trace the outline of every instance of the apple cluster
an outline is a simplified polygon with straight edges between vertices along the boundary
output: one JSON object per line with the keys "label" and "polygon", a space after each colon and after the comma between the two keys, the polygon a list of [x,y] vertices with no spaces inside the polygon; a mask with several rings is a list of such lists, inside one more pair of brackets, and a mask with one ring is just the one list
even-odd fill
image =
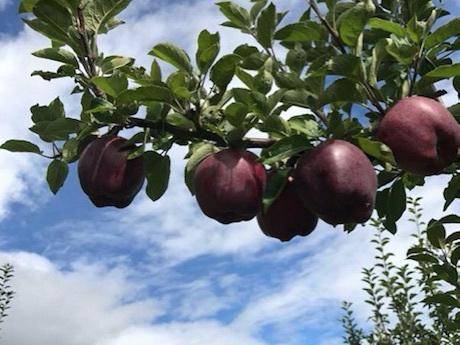
{"label": "apple cluster", "polygon": [[[378,186],[377,177],[372,163],[364,152],[350,142],[337,139],[328,139],[313,149],[302,153],[274,201],[267,207],[263,207],[264,190],[276,172],[272,169],[267,172],[265,167],[254,153],[240,148],[227,148],[207,156],[199,164],[195,171],[193,180],[197,202],[205,215],[223,224],[248,221],[256,217],[263,232],[268,236],[287,242],[296,236],[307,236],[316,228],[319,218],[332,225],[366,222],[373,214]],[[460,143],[460,125],[441,103],[427,97],[413,96],[402,100],[389,110],[376,129],[376,136],[392,150],[399,168],[412,173],[425,176],[437,174],[457,160]],[[87,146],[81,157],[78,169],[80,181],[83,189],[97,207],[114,206],[122,209],[130,204],[141,189],[145,178],[143,158],[128,159],[130,149],[127,140],[114,135],[108,135],[95,140]]]}

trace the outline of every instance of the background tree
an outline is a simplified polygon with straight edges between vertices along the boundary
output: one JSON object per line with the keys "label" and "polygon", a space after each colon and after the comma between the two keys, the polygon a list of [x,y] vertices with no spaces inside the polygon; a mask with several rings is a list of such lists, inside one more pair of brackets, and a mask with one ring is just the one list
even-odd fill
{"label": "background tree", "polygon": [[[389,239],[385,234],[385,230],[380,220],[373,220],[372,225],[377,231],[372,243],[375,247],[375,263],[373,267],[363,269],[364,290],[368,296],[365,302],[371,306],[372,314],[369,319],[372,323],[372,328],[370,332],[366,332],[358,326],[354,319],[351,302],[344,302],[343,307],[345,314],[341,320],[346,335],[344,339],[345,343],[351,345],[364,344],[441,344],[452,345],[460,342],[460,318],[459,307],[453,300],[459,298],[458,282],[449,285],[440,283],[441,279],[436,273],[432,264],[442,261],[446,264],[457,261],[449,247],[442,248],[438,245],[434,246],[430,241],[426,239],[427,226],[422,220],[422,210],[420,206],[421,198],[408,198],[409,211],[411,215],[410,221],[415,224],[415,231],[412,236],[415,243],[408,251],[409,258],[415,260],[415,266],[411,264],[396,265],[393,260],[394,254],[388,250]],[[459,240],[450,238],[448,242],[451,243]]]}
{"label": "background tree", "polygon": [[15,293],[10,285],[10,282],[14,275],[14,267],[10,264],[6,263],[0,267],[0,323],[4,322],[4,321],[7,316],[7,312],[10,308]]}

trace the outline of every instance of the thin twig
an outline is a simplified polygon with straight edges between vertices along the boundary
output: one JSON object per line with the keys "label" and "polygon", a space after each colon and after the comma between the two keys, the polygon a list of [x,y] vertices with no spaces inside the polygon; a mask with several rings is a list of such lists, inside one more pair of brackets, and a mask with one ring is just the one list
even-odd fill
{"label": "thin twig", "polygon": [[[84,15],[82,7],[77,7],[77,27],[80,37],[85,53],[85,57],[79,57],[80,62],[82,63],[90,79],[97,76],[97,69],[95,63],[95,59],[94,55],[91,50],[88,36],[86,28]],[[104,93],[95,85],[91,83],[91,87],[97,97],[104,97]]]}
{"label": "thin twig", "polygon": [[332,38],[335,42],[337,47],[340,49],[343,54],[347,53],[346,49],[342,42],[338,33],[322,15],[318,5],[315,0],[305,0],[308,1],[311,7],[320,21],[327,29],[330,33]]}

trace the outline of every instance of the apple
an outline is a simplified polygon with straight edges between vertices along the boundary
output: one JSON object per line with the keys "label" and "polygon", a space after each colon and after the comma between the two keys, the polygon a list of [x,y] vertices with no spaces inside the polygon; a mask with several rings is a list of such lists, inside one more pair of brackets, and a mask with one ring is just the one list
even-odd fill
{"label": "apple", "polygon": [[341,224],[362,223],[366,222],[371,216],[374,208],[377,189],[377,177],[372,164],[364,153],[357,147],[347,141],[331,139],[302,155],[297,163],[294,176],[297,193],[306,207],[325,221],[333,225]]}
{"label": "apple", "polygon": [[430,98],[418,96],[411,96],[403,99],[390,109],[381,121],[377,129],[377,137],[393,151],[398,166],[404,170],[416,174],[424,176],[437,174],[457,160],[460,141],[460,126],[450,112],[440,103]]}
{"label": "apple", "polygon": [[282,191],[273,203],[264,211],[259,212],[257,219],[260,227],[263,233],[270,237],[276,238],[283,242],[287,242],[298,236],[307,236],[313,232],[317,225],[318,221],[318,217],[312,213],[304,206],[302,201],[297,194],[292,178],[289,177]]}
{"label": "apple", "polygon": [[124,208],[131,204],[131,203],[142,187],[145,178],[144,169],[143,156],[128,161],[129,148],[126,146],[127,140],[123,138],[115,136],[105,136],[94,140],[86,147],[81,156],[78,166],[78,173],[82,189],[89,197],[95,206],[100,207],[113,206],[119,208]]}
{"label": "apple", "polygon": [[203,213],[223,224],[228,224],[236,222],[252,220],[260,210],[266,181],[266,174],[264,166],[257,161],[257,156],[251,152],[241,149],[226,149],[217,153],[207,156],[198,166],[194,175],[194,183],[196,198]]}

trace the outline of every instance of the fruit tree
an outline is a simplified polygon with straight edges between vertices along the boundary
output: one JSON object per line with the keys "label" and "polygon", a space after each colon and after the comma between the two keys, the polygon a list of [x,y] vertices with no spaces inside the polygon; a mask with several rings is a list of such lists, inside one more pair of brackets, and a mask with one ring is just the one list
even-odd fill
{"label": "fruit tree", "polygon": [[[37,71],[32,74],[45,79],[70,78],[76,83],[72,93],[81,95],[81,114],[67,114],[59,97],[47,105],[34,105],[31,109],[33,125],[30,130],[41,138],[42,145],[20,140],[9,140],[0,147],[8,151],[35,153],[51,160],[46,178],[52,192],[56,194],[67,178],[69,164],[77,163],[80,182],[83,190],[97,207],[128,207],[146,182],[145,192],[155,202],[167,191],[170,171],[169,150],[175,145],[188,146],[185,182],[205,215],[225,224],[257,218],[264,234],[285,241],[312,233],[319,219],[334,225],[343,224],[346,231],[353,231],[357,224],[365,223],[376,210],[384,228],[395,234],[396,223],[406,211],[406,191],[422,185],[432,175],[446,174],[452,177],[444,192],[446,210],[460,195],[459,155],[460,135],[460,103],[447,109],[440,98],[448,92],[460,91],[460,65],[454,61],[460,48],[460,20],[445,10],[441,2],[426,0],[308,0],[302,3],[303,11],[297,20],[266,0],[252,0],[242,4],[223,0],[216,4],[225,18],[223,25],[247,34],[247,42],[226,53],[220,52],[220,34],[203,30],[198,37],[197,50],[192,54],[172,43],[158,43],[151,49],[152,63],[149,69],[137,65],[132,57],[106,55],[98,49],[97,37],[109,33],[123,23],[117,17],[132,0],[21,0],[19,9],[27,26],[49,39],[50,47],[32,53],[37,57],[60,62],[57,71]],[[458,271],[460,233],[446,234],[445,224],[460,223],[460,217],[453,215],[429,222],[427,232],[431,244],[446,251],[445,259],[434,266],[439,278],[455,287],[449,294],[460,305]],[[416,260],[433,261],[429,253],[420,248],[409,256]],[[164,76],[165,64],[169,64],[172,72]]]}

